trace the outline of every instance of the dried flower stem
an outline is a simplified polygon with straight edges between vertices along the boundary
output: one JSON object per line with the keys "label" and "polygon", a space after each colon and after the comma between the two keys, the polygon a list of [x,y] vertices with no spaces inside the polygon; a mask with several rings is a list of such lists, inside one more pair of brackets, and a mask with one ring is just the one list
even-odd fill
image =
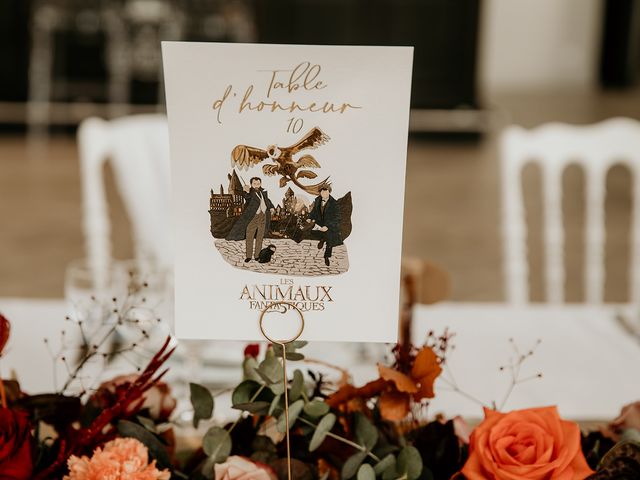
{"label": "dried flower stem", "polygon": [[520,351],[512,337],[509,341],[513,349],[516,356],[516,360],[511,359],[509,365],[501,366],[500,369],[502,371],[508,369],[511,375],[511,381],[503,399],[497,410],[502,411],[515,387],[517,385],[536,378],[541,378],[542,374],[540,373],[524,378],[520,378],[520,374],[521,368],[525,361],[534,355],[536,349],[541,342],[541,340],[537,340],[535,344],[527,353],[523,354]]}
{"label": "dried flower stem", "polygon": [[450,378],[449,380],[443,376],[440,377],[440,380],[447,384],[450,388],[445,390],[451,391],[456,393],[483,407],[486,407],[486,404],[477,398],[467,392],[463,391],[458,385],[453,374],[449,365],[445,362],[443,366]]}

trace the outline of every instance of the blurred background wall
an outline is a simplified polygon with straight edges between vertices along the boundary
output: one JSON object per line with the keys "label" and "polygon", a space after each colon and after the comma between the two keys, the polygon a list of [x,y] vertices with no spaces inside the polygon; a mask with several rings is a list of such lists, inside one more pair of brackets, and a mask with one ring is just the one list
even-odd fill
{"label": "blurred background wall", "polygon": [[[159,42],[163,40],[234,41],[245,42],[415,45],[415,55],[405,217],[404,254],[433,260],[452,275],[454,300],[496,301],[504,298],[500,228],[499,154],[496,143],[503,128],[513,123],[531,127],[556,121],[586,124],[621,115],[640,120],[640,0],[306,0],[188,0],[2,0],[0,12],[0,296],[58,297],[63,294],[65,268],[71,260],[85,255],[82,227],[82,201],[75,133],[79,121],[90,116],[109,118],[144,112],[164,112]],[[625,300],[631,175],[623,168],[615,168],[607,177],[607,229],[608,301]],[[567,257],[567,297],[574,302],[583,299],[581,283],[584,177],[578,169],[566,173],[565,228],[575,233]],[[128,259],[132,254],[129,219],[107,168],[107,186],[115,257]],[[533,168],[525,174],[524,185],[531,211],[527,219],[534,233],[540,225],[540,174]],[[533,233],[528,240],[533,299],[542,300],[540,239]]]}

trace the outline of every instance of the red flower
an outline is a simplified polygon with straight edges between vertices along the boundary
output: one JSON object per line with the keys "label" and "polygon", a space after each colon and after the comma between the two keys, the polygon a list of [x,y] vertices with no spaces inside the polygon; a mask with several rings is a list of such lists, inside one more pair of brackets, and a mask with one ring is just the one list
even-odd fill
{"label": "red flower", "polygon": [[244,352],[244,357],[250,357],[257,358],[259,354],[260,350],[260,345],[256,343],[252,344],[249,344],[245,347]]}
{"label": "red flower", "polygon": [[8,480],[16,480],[31,479],[33,467],[32,459],[30,425],[26,412],[4,408],[0,408],[0,478]]}
{"label": "red flower", "polygon": [[7,318],[0,313],[0,357],[8,340],[10,335],[10,323]]}

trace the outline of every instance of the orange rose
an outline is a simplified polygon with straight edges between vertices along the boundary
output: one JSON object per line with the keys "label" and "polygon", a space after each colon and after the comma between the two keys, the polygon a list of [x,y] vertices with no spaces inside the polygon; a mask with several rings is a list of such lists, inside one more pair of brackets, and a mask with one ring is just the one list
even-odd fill
{"label": "orange rose", "polygon": [[469,458],[461,471],[468,480],[581,480],[594,473],[588,466],[581,449],[581,439],[578,425],[561,419],[555,407],[543,407],[502,413],[485,409],[485,420],[475,428],[470,439]]}

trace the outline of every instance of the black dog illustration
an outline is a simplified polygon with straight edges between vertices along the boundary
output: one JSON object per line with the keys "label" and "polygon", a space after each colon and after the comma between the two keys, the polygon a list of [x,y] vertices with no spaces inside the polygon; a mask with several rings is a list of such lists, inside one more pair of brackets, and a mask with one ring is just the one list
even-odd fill
{"label": "black dog illustration", "polygon": [[258,262],[261,263],[268,263],[270,262],[272,257],[276,250],[276,246],[272,244],[270,244],[270,245],[260,251],[258,258]]}

